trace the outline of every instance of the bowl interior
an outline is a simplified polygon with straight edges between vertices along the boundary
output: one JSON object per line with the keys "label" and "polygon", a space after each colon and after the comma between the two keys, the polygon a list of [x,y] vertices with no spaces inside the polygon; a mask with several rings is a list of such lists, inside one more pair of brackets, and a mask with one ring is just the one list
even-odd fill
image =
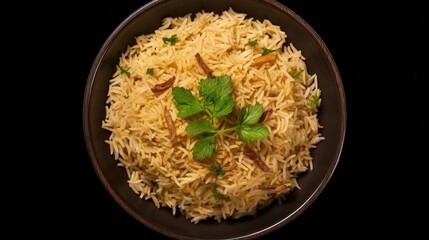
{"label": "bowl interior", "polygon": [[[346,115],[344,93],[340,77],[334,62],[327,48],[314,31],[298,16],[290,10],[274,1],[268,0],[226,0],[206,1],[184,0],[153,1],[139,9],[124,20],[105,42],[95,60],[90,72],[86,88],[84,103],[84,130],[88,151],[95,169],[103,184],[115,200],[130,214],[142,223],[159,232],[171,237],[184,239],[193,238],[205,239],[214,238],[253,238],[275,230],[291,221],[306,209],[317,197],[323,189],[331,176],[339,159],[344,139]],[[202,10],[219,13],[231,7],[237,12],[246,13],[248,17],[261,20],[268,19],[274,24],[279,25],[288,36],[287,43],[292,42],[297,49],[301,50],[306,58],[306,63],[310,73],[317,73],[323,101],[319,113],[319,119],[322,126],[321,132],[325,138],[312,153],[314,157],[314,170],[301,176],[298,181],[302,189],[293,191],[282,205],[274,204],[258,212],[257,217],[247,217],[236,220],[229,220],[218,223],[214,221],[203,221],[197,224],[192,223],[179,214],[173,216],[170,209],[165,208],[157,209],[151,201],[143,201],[128,187],[125,169],[117,167],[117,163],[109,153],[109,147],[104,141],[109,138],[110,132],[102,129],[101,124],[105,116],[105,106],[109,84],[109,80],[113,74],[121,53],[126,50],[127,46],[135,44],[135,37],[142,34],[148,34],[159,28],[164,18],[170,16],[176,17],[198,12]]]}

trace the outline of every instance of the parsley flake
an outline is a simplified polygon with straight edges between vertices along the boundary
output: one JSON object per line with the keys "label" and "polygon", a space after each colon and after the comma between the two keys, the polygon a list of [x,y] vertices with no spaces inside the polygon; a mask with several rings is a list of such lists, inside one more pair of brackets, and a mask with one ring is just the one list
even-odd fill
{"label": "parsley flake", "polygon": [[148,68],[146,72],[147,75],[152,75],[153,77],[154,73],[154,68]]}
{"label": "parsley flake", "polygon": [[217,184],[213,184],[211,188],[211,190],[213,194],[213,196],[216,201],[217,202],[218,202],[224,199],[224,196],[220,193],[219,192],[217,189],[218,185]]}
{"label": "parsley flake", "polygon": [[171,46],[172,45],[176,45],[175,44],[177,41],[177,35],[175,34],[173,35],[169,38],[165,37],[162,38],[163,42],[165,43],[169,42]]}
{"label": "parsley flake", "polygon": [[214,173],[219,176],[224,176],[225,172],[220,165],[216,166],[212,165],[210,168],[210,171]]}
{"label": "parsley flake", "polygon": [[314,95],[310,101],[309,106],[310,111],[313,111],[319,104],[320,97],[318,95]]}
{"label": "parsley flake", "polygon": [[126,69],[118,65],[118,66],[120,69],[120,74],[124,74],[128,76],[129,78],[130,76],[130,72],[128,70],[130,69]]}
{"label": "parsley flake", "polygon": [[257,40],[249,40],[249,42],[245,45],[254,46],[257,44]]}
{"label": "parsley flake", "polygon": [[275,50],[269,49],[265,47],[263,47],[263,51],[262,56],[267,55],[271,53],[277,51]]}
{"label": "parsley flake", "polygon": [[293,73],[292,72],[292,77],[295,79],[297,79],[301,74],[304,70],[305,69],[300,69],[302,70],[296,71]]}
{"label": "parsley flake", "polygon": [[164,195],[162,193],[158,192],[155,193],[158,200],[164,200]]}

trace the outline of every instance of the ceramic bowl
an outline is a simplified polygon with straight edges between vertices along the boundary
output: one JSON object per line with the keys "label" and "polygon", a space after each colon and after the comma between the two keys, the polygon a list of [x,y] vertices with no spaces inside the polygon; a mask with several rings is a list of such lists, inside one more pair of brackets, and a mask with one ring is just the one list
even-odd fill
{"label": "ceramic bowl", "polygon": [[[100,180],[115,201],[127,212],[143,224],[160,233],[176,239],[247,239],[259,237],[283,227],[304,212],[315,200],[324,189],[335,169],[341,154],[346,129],[346,111],[345,96],[340,76],[334,60],[325,44],[315,31],[302,19],[292,11],[278,2],[271,0],[158,0],[149,3],[136,10],[113,31],[99,51],[88,76],[83,107],[83,124],[87,149],[94,168]],[[105,108],[109,83],[121,54],[130,45],[135,44],[135,37],[142,34],[148,34],[160,27],[163,19],[168,16],[177,17],[202,11],[213,11],[218,14],[231,7],[235,11],[260,20],[268,19],[274,24],[279,25],[287,34],[287,43],[292,42],[296,48],[302,50],[309,72],[317,73],[323,101],[319,113],[319,121],[324,128],[320,131],[325,138],[312,153],[314,160],[314,169],[297,179],[302,190],[294,190],[282,205],[274,204],[258,212],[255,217],[226,220],[219,223],[213,220],[202,221],[197,224],[192,223],[179,213],[173,216],[170,209],[165,208],[157,209],[152,201],[145,201],[132,191],[127,182],[128,178],[124,169],[117,166],[117,161],[110,155],[109,146],[105,142],[111,133],[101,128],[102,121],[105,117]],[[321,221],[326,216],[320,216]]]}

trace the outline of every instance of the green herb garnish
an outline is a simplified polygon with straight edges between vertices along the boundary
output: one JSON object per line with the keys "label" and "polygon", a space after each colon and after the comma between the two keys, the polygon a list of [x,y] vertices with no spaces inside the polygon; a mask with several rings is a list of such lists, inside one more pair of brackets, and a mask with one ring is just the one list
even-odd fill
{"label": "green herb garnish", "polygon": [[173,102],[179,111],[178,116],[181,118],[186,118],[202,112],[206,113],[212,118],[217,117],[217,118],[225,116],[232,112],[236,102],[229,96],[232,92],[232,85],[231,78],[226,75],[219,77],[211,77],[201,80],[199,84],[199,95],[204,98],[202,103],[194,96],[190,90],[180,87],[173,87]]}
{"label": "green herb garnish", "polygon": [[230,95],[232,92],[232,81],[230,77],[226,75],[222,75],[221,77],[211,77],[200,81],[198,86],[199,94],[204,100],[204,105],[206,113],[212,118],[216,117],[217,118],[221,117],[226,116],[231,113],[235,105],[235,102]]}
{"label": "green herb garnish", "polygon": [[211,133],[216,133],[217,129],[214,127],[213,123],[208,120],[204,119],[198,119],[191,121],[188,125],[186,129],[187,133],[191,136],[195,136],[206,133],[210,134]]}
{"label": "green herb garnish", "polygon": [[130,73],[127,71],[130,69],[126,69],[118,65],[118,66],[120,69],[120,74],[124,74],[128,76],[129,77],[130,77]]}
{"label": "green herb garnish", "polygon": [[305,69],[300,69],[302,70],[296,71],[293,73],[292,72],[292,77],[295,79],[297,79],[301,74],[304,70]]}
{"label": "green herb garnish", "polygon": [[154,72],[154,68],[148,68],[146,72],[147,75],[152,75],[153,77]]}
{"label": "green herb garnish", "polygon": [[319,99],[320,99],[318,95],[314,95],[310,101],[309,106],[310,111],[312,111],[317,107],[319,103]]}
{"label": "green herb garnish", "polygon": [[205,110],[203,105],[199,103],[198,99],[193,95],[191,91],[182,87],[173,87],[172,91],[173,95],[173,102],[178,110],[178,116],[183,119],[192,116],[201,112]]}
{"label": "green herb garnish", "polygon": [[212,165],[210,168],[210,171],[214,173],[219,176],[224,176],[225,172],[224,171],[220,165],[216,166]]}
{"label": "green herb garnish", "polygon": [[175,44],[177,40],[177,35],[175,34],[173,35],[169,38],[165,37],[162,38],[163,42],[165,43],[169,42],[171,46],[172,45],[176,45]]}
{"label": "green herb garnish", "polygon": [[242,141],[248,141],[259,140],[265,138],[269,135],[269,130],[265,125],[257,123],[263,114],[263,108],[261,104],[257,103],[253,106],[241,109],[237,125],[233,127],[224,129],[217,129],[213,124],[213,119],[223,117],[228,115],[234,110],[235,102],[230,95],[232,92],[232,82],[230,77],[226,75],[219,77],[211,77],[201,80],[198,87],[199,94],[203,101],[200,101],[190,90],[180,87],[175,87],[172,89],[173,97],[173,102],[178,110],[178,117],[185,118],[201,113],[205,113],[209,116],[211,120],[201,118],[192,120],[187,126],[186,131],[190,136],[199,136],[199,139],[192,149],[194,158],[200,160],[210,158],[214,153],[216,149],[216,136],[228,132],[235,131]]}
{"label": "green herb garnish", "polygon": [[209,158],[214,154],[216,149],[216,143],[215,145],[216,136],[214,135],[203,136],[200,137],[200,138],[196,143],[193,148],[193,157],[196,159],[200,160]]}
{"label": "green herb garnish", "polygon": [[263,47],[263,53],[262,54],[263,56],[271,53],[276,51],[277,50],[272,50],[265,47]]}
{"label": "green herb garnish", "polygon": [[158,200],[164,200],[164,195],[161,193],[160,192],[156,192],[156,196]]}
{"label": "green herb garnish", "polygon": [[246,108],[241,109],[239,116],[238,124],[236,130],[241,140],[246,141],[250,141],[263,139],[269,135],[269,131],[267,127],[262,124],[257,123],[261,117],[263,113],[263,108],[261,104],[257,103],[253,106],[249,106],[246,110]]}
{"label": "green herb garnish", "polygon": [[219,193],[217,189],[218,185],[217,184],[213,184],[211,188],[211,190],[213,194],[213,196],[216,201],[216,202],[220,201],[224,199],[224,196],[220,193]]}
{"label": "green herb garnish", "polygon": [[251,40],[253,41],[248,40],[250,41],[245,45],[254,46],[257,44],[257,40]]}

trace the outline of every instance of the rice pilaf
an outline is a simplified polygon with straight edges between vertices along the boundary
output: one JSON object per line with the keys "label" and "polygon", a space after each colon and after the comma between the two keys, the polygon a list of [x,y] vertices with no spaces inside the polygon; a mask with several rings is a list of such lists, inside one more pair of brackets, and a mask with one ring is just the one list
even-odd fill
{"label": "rice pilaf", "polygon": [[[257,214],[257,210],[270,204],[276,199],[281,203],[293,189],[299,188],[297,180],[299,174],[312,170],[314,162],[310,152],[323,138],[319,132],[320,127],[317,114],[321,101],[316,74],[309,74],[302,53],[291,44],[285,46],[287,34],[268,20],[260,22],[230,9],[219,14],[204,12],[174,18],[170,17],[164,19],[160,28],[153,33],[136,37],[136,44],[128,47],[119,60],[117,70],[110,81],[105,119],[101,126],[112,133],[107,141],[111,154],[127,172],[131,189],[143,199],[152,200],[157,207],[170,207],[174,215],[178,210],[194,223],[209,218],[219,220]],[[172,87],[182,87],[188,89],[197,97],[199,80],[207,78],[207,74],[195,56],[199,54],[214,76],[227,75],[231,77],[233,89],[232,96],[236,103],[231,116],[214,120],[214,125],[222,130],[233,124],[241,108],[258,103],[271,113],[263,122],[269,130],[269,136],[263,140],[244,142],[233,132],[218,136],[216,143],[216,154],[208,160],[195,160],[191,152],[198,138],[189,136],[186,131],[189,120],[178,117],[178,111],[172,100]],[[269,169],[264,171],[244,152],[250,148]],[[171,136],[164,112],[170,113],[171,123],[175,129],[175,142],[171,142]],[[171,85],[156,93],[152,90],[173,79]],[[220,166],[225,174],[220,175],[213,172],[213,166]],[[273,59],[257,63],[263,55]]]}

